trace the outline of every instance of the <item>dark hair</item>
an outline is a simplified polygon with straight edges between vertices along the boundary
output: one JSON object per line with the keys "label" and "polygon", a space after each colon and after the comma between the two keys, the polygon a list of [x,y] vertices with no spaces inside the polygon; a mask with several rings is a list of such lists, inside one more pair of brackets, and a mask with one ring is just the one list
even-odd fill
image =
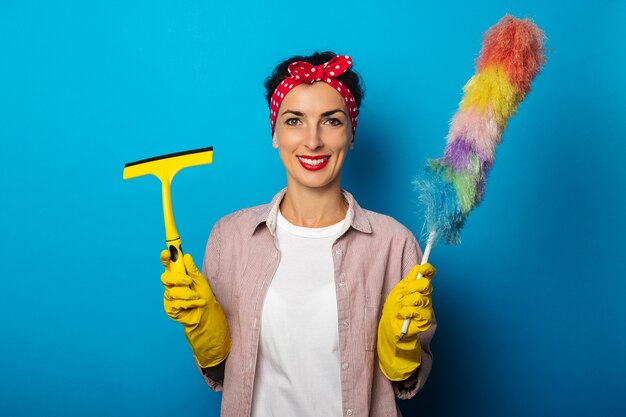
{"label": "dark hair", "polygon": [[[333,52],[328,51],[324,52],[316,52],[309,56],[294,56],[278,64],[271,75],[265,81],[264,85],[266,90],[265,96],[269,106],[272,95],[277,86],[286,78],[290,75],[288,71],[289,65],[293,62],[300,61],[304,61],[316,66],[325,63],[337,55]],[[365,92],[365,88],[360,75],[351,68],[336,78],[346,85],[353,95],[358,109]]]}

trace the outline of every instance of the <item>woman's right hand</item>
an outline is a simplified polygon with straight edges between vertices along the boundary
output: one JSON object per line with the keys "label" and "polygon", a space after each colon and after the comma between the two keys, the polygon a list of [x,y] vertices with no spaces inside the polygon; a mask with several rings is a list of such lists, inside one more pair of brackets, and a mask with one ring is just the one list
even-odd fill
{"label": "woman's right hand", "polygon": [[183,260],[188,274],[182,274],[170,270],[170,254],[167,249],[160,253],[160,258],[166,270],[161,276],[161,281],[165,287],[164,298],[164,308],[168,316],[184,325],[186,337],[193,351],[199,365],[203,368],[215,366],[222,362],[228,355],[231,345],[228,327],[225,315],[221,307],[217,301],[207,281],[195,265],[191,255],[185,254]]}
{"label": "woman's right hand", "polygon": [[184,255],[183,262],[188,273],[184,274],[172,271],[170,268],[170,252],[167,250],[163,250],[160,255],[160,259],[165,268],[165,272],[161,276],[161,281],[165,287],[164,298],[164,307],[165,311],[170,317],[186,326],[194,326],[198,324],[206,306],[214,297],[207,281],[198,270],[190,254]]}
{"label": "woman's right hand", "polygon": [[[436,271],[432,264],[427,263],[423,265],[415,265],[407,275],[394,286],[387,298],[383,307],[378,329],[377,350],[380,368],[384,375],[392,381],[400,381],[405,380],[421,365],[421,347],[418,335],[428,329],[433,324],[432,291],[431,280]],[[407,317],[411,319],[407,334],[401,340],[399,335],[404,321]],[[421,279],[416,279],[419,274],[423,275]]]}

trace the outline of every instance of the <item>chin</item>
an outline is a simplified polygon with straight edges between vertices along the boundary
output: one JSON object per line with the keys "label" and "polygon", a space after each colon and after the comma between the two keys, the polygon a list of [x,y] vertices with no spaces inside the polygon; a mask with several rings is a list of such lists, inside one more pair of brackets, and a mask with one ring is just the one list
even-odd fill
{"label": "chin", "polygon": [[297,182],[302,185],[310,188],[314,188],[318,189],[325,188],[332,186],[336,181],[337,183],[337,178],[327,178],[323,179],[303,179]]}

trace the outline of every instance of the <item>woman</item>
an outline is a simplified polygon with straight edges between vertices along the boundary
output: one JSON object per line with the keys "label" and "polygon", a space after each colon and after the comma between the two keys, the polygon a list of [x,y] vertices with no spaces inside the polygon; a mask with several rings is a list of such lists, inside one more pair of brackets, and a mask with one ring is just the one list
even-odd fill
{"label": "woman", "polygon": [[[411,398],[423,385],[431,369],[430,341],[435,330],[430,294],[434,269],[428,264],[420,267],[421,251],[411,232],[390,217],[362,209],[348,192],[340,188],[342,164],[353,145],[362,90],[359,76],[351,70],[351,58],[328,52],[292,58],[278,65],[266,83],[273,147],[277,149],[287,174],[287,185],[269,204],[241,210],[220,219],[213,228],[208,241],[201,275],[188,254],[184,258],[188,276],[168,271],[169,251],[160,254],[167,271],[161,276],[165,286],[164,305],[169,316],[182,323],[200,369],[211,388],[223,392],[222,416],[400,416],[394,398]],[[407,316],[412,318],[408,333],[399,339],[402,323]],[[415,279],[420,271],[426,278]]]}

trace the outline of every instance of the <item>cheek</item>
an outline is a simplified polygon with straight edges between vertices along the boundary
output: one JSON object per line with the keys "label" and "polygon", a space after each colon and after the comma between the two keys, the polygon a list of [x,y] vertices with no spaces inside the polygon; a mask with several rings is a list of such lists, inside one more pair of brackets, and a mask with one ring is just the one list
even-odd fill
{"label": "cheek", "polygon": [[352,138],[351,134],[346,131],[339,132],[335,131],[329,134],[327,143],[336,151],[345,150],[349,150],[352,142]]}
{"label": "cheek", "polygon": [[302,141],[304,133],[303,131],[298,129],[293,129],[283,128],[281,129],[277,129],[275,135],[276,142],[277,147],[284,148],[292,148],[298,145]]}

